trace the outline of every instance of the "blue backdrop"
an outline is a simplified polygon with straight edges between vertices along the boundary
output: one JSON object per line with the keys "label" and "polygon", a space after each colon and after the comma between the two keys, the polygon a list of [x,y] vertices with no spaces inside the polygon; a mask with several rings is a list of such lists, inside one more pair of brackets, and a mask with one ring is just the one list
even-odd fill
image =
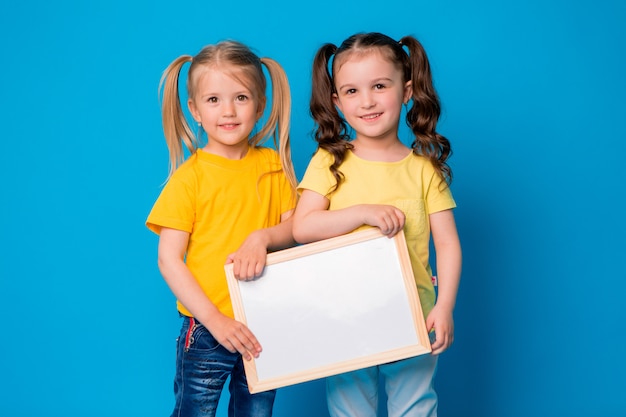
{"label": "blue backdrop", "polygon": [[[338,42],[357,31],[382,31],[396,38],[413,33],[428,50],[444,110],[439,130],[452,140],[456,214],[464,251],[464,270],[456,312],[456,343],[441,358],[437,382],[442,416],[626,416],[626,370],[624,333],[626,277],[622,265],[626,229],[621,202],[624,175],[620,168],[625,148],[626,46],[626,4],[622,1],[416,1],[389,3],[318,0],[304,11],[298,2],[184,2],[108,0],[5,2],[0,7],[0,124],[2,143],[0,226],[0,374],[4,384],[0,397],[0,416],[165,416],[171,411],[175,335],[179,326],[173,298],[156,268],[156,238],[143,224],[167,174],[167,153],[161,130],[157,87],[162,70],[179,54],[195,54],[203,45],[227,38],[240,40],[284,64],[292,86],[294,163],[300,178],[315,147],[308,109],[312,55],[323,42]],[[275,409],[275,416],[326,417],[322,380],[280,389]]]}

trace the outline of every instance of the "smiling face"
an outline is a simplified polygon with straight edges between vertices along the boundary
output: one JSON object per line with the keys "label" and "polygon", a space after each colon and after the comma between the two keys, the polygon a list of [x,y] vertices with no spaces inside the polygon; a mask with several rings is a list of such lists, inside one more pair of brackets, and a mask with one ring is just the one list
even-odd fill
{"label": "smiling face", "polygon": [[242,83],[244,79],[241,72],[229,67],[216,67],[210,66],[197,75],[197,81],[195,85],[193,97],[189,99],[188,106],[195,120],[201,124],[208,137],[208,143],[203,150],[231,159],[239,159],[246,155],[248,147],[248,138],[257,121],[262,115],[263,107],[259,99],[247,86]]}
{"label": "smiling face", "polygon": [[397,140],[397,134],[402,104],[407,102],[411,95],[411,81],[403,81],[403,75],[401,70],[388,60],[378,51],[374,49],[363,53],[352,53],[343,62],[339,62],[336,70],[334,79],[337,92],[334,96],[334,103],[343,114],[347,122],[356,131],[356,140],[372,139],[381,140]]}

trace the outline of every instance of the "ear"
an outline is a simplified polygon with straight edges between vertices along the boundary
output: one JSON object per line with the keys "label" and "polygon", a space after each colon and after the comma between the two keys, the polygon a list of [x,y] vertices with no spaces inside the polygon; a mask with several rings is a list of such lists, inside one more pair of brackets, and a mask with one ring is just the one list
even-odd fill
{"label": "ear", "polygon": [[201,122],[201,118],[199,113],[192,99],[189,99],[187,103],[188,104],[188,108],[192,115],[195,121],[199,123]]}
{"label": "ear", "polygon": [[404,87],[403,104],[407,104],[411,98],[413,94],[412,83],[410,80],[405,83]]}
{"label": "ear", "polygon": [[257,110],[256,121],[260,120],[265,110],[266,103],[266,99],[264,98],[259,101],[259,102]]}
{"label": "ear", "polygon": [[256,112],[256,121],[258,122],[261,118],[263,115],[264,110],[265,112],[265,103],[261,103],[263,104],[259,104],[259,106]]}
{"label": "ear", "polygon": [[342,112],[343,112],[342,106],[337,93],[333,93],[332,95],[332,99],[335,106]]}

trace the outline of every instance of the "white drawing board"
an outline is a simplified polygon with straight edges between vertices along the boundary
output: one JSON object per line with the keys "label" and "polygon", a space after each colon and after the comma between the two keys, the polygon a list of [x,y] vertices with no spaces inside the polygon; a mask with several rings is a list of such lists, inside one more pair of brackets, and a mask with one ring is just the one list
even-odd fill
{"label": "white drawing board", "polygon": [[431,348],[416,288],[404,237],[402,232],[390,239],[373,228],[362,231],[269,254],[263,276],[253,281],[239,281],[234,278],[231,264],[225,266],[228,283],[236,319],[246,324],[261,343],[263,350],[258,358],[244,362],[249,388],[254,393],[431,352]]}

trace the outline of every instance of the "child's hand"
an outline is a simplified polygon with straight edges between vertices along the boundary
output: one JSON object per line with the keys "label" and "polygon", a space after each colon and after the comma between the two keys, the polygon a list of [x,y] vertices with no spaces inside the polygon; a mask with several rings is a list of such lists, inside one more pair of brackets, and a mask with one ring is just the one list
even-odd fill
{"label": "child's hand", "polygon": [[389,237],[393,237],[403,228],[405,221],[405,216],[402,210],[390,205],[378,205],[368,204],[363,206],[363,223],[373,226],[378,227],[383,234]]}
{"label": "child's hand", "polygon": [[209,329],[211,333],[219,343],[232,353],[239,352],[245,360],[251,360],[253,357],[258,358],[261,351],[261,345],[249,329],[242,323],[220,313],[216,319],[212,321],[212,325]]}
{"label": "child's hand", "polygon": [[226,263],[233,263],[233,274],[236,279],[247,281],[252,280],[261,275],[265,266],[267,253],[267,245],[263,239],[263,235],[261,231],[257,231],[250,234],[238,249],[227,257]]}
{"label": "child's hand", "polygon": [[452,345],[454,338],[454,326],[452,312],[446,310],[435,305],[435,306],[431,311],[426,320],[426,326],[428,331],[435,330],[436,339],[431,346],[433,355],[437,355],[443,352]]}

